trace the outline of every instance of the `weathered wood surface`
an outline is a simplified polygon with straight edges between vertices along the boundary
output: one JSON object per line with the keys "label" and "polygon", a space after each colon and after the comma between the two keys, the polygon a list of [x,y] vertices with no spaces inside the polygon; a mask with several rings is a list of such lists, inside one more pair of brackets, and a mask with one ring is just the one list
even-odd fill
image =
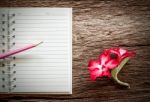
{"label": "weathered wood surface", "polygon": [[[4,100],[12,102],[60,102],[58,101],[65,102],[100,102],[104,101],[119,102],[150,102],[150,40],[150,0],[5,0],[1,0],[0,5],[2,7],[6,6],[9,7],[73,7],[73,94],[71,95],[18,95],[0,95],[1,100]],[[94,82],[90,81],[88,72],[87,67],[88,59],[93,58],[97,58],[99,53],[104,49],[111,47],[121,47],[126,48],[130,50],[134,50],[137,52],[137,56],[129,61],[120,74],[119,78],[131,84],[131,89],[125,89],[120,87],[114,83],[111,79],[105,78],[98,80],[100,81]]]}

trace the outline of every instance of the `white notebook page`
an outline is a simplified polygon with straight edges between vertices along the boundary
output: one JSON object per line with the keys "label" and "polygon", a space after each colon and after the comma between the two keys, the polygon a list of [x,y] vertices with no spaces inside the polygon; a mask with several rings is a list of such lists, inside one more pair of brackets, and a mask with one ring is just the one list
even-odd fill
{"label": "white notebook page", "polygon": [[[70,8],[11,8],[9,11],[10,19],[10,23],[14,22],[10,27],[10,31],[12,36],[16,35],[15,36],[15,38],[12,38],[11,43],[12,45],[11,50],[25,46],[33,43],[37,43],[41,41],[45,42],[43,43],[37,47],[21,53],[14,56],[17,58],[10,63],[12,64],[16,64],[16,66],[11,70],[16,72],[12,77],[12,81],[14,77],[15,78],[17,79],[11,84],[17,86],[11,90],[16,93],[16,92],[39,93],[58,93],[71,94],[72,92],[72,9]],[[15,42],[15,45],[12,44]]]}

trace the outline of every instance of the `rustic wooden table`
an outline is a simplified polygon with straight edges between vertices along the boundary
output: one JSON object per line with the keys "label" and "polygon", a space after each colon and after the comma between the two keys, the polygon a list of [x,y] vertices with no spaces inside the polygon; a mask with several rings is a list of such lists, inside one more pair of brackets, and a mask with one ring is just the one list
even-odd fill
{"label": "rustic wooden table", "polygon": [[[117,102],[149,102],[150,100],[150,46],[150,0],[0,0],[0,7],[73,7],[73,95],[34,95],[30,94],[26,95],[11,95],[13,94],[5,95],[1,94],[0,99],[4,101],[15,102],[60,102],[58,101],[65,102],[100,102],[104,101]],[[112,80],[107,78],[103,78],[95,82],[90,81],[88,72],[87,67],[88,60],[91,58],[97,58],[99,53],[105,49],[110,47],[122,47],[131,50],[135,50],[137,53],[136,57],[130,60],[129,62],[124,68],[120,74],[119,78],[131,84],[131,89],[122,88],[115,84]]]}

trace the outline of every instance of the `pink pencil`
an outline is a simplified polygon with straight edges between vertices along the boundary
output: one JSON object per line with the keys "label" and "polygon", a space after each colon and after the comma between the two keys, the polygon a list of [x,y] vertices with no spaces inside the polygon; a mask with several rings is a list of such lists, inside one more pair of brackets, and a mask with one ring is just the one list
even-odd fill
{"label": "pink pencil", "polygon": [[0,55],[0,59],[2,59],[8,57],[12,55],[15,55],[16,54],[24,51],[35,47],[44,42],[41,42],[37,44],[32,44],[24,47],[22,48],[21,48],[11,51],[1,54]]}

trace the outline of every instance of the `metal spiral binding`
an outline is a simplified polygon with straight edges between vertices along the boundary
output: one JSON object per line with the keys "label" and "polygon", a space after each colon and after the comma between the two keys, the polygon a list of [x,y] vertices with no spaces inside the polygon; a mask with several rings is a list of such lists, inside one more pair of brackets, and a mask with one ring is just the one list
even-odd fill
{"label": "metal spiral binding", "polygon": [[[17,58],[15,57],[10,57],[9,60],[11,60],[10,63],[9,61],[8,68],[8,73],[4,73],[7,74],[8,74],[9,80],[9,84],[8,82],[9,88],[9,92],[10,92],[16,87],[15,83],[16,79],[15,77],[16,71],[15,72],[14,67],[17,65],[11,62],[14,62],[12,60],[14,60]],[[10,14],[12,15],[8,15],[8,21],[10,21],[12,22],[8,22],[8,30],[9,28],[8,33],[8,43],[9,41],[8,47],[9,51],[14,45],[15,47],[15,42],[11,42],[11,40],[15,39],[15,35],[13,35],[13,33],[15,30],[14,26],[12,29],[11,26],[13,26],[15,23],[14,19],[13,21],[11,21],[15,16],[15,14]]]}
{"label": "metal spiral binding", "polygon": [[[16,80],[16,78],[14,77],[16,73],[16,71],[14,71],[14,67],[17,65],[11,62],[17,58],[13,57],[7,57],[9,58],[4,58],[3,61],[4,63],[1,64],[1,67],[7,68],[7,72],[5,68],[5,70],[2,70],[2,74],[5,76],[2,78],[3,83],[2,86],[2,88],[8,88],[8,92],[10,92],[17,86],[15,85],[14,84]],[[5,52],[6,50],[9,51],[15,44],[15,42],[11,42],[11,40],[15,39],[15,35],[12,34],[12,31],[15,31],[15,28],[11,28],[10,25],[11,27],[14,23],[15,25],[15,21],[11,21],[12,18],[15,17],[15,14],[10,15],[8,12],[7,19],[7,24],[6,21],[2,21],[2,25],[3,24],[7,25],[7,28],[2,28],[2,31],[8,34],[6,35],[2,35],[2,38],[6,40],[6,42],[4,42],[3,41],[2,46],[7,48],[3,49],[2,48],[2,52]],[[3,14],[2,17],[6,17],[7,16]],[[6,78],[7,75],[7,80]]]}
{"label": "metal spiral binding", "polygon": [[[2,14],[2,23],[1,21],[2,25],[2,29],[1,27],[2,35],[1,34],[2,41],[1,45],[2,43],[2,48],[1,52],[3,53],[7,50],[6,45],[7,45],[6,42],[7,39],[5,34],[7,30],[5,29],[7,29],[6,26],[7,22],[6,24],[7,20],[6,22],[6,15],[4,14]],[[4,74],[4,70],[7,70],[5,69],[6,65],[5,67],[6,64],[5,59],[1,59],[0,67],[2,67],[1,70],[2,68],[1,72],[2,70],[1,74],[2,72],[2,79],[1,77],[2,82],[2,86],[1,86],[4,90],[8,90],[6,89],[7,87],[7,82],[6,82],[7,80],[6,76]]]}

